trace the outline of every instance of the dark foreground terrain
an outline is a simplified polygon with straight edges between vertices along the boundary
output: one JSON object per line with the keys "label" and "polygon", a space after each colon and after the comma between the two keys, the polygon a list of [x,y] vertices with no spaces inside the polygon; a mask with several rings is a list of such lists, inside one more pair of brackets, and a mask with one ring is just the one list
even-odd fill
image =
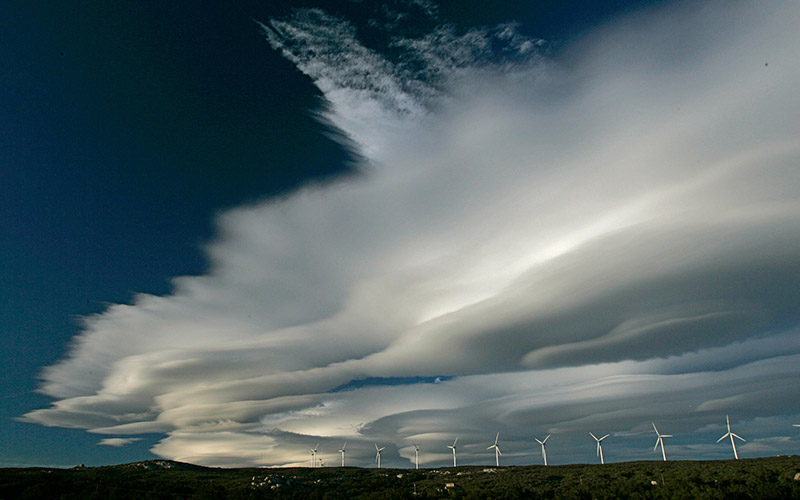
{"label": "dark foreground terrain", "polygon": [[29,468],[23,469],[0,469],[0,500],[21,499],[141,499],[254,499],[291,498],[329,499],[473,498],[514,499],[518,498],[553,499],[800,499],[800,457],[794,456],[733,461],[711,461],[635,462],[601,465],[536,466],[489,468],[471,466],[452,468],[409,470],[405,469],[316,468],[272,469],[218,469],[160,460],[105,467],[62,469]]}

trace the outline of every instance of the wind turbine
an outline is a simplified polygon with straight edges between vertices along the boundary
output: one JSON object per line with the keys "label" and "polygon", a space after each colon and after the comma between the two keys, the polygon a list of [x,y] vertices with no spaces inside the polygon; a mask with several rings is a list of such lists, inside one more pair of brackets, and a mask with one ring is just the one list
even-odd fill
{"label": "wind turbine", "polygon": [[418,469],[419,469],[419,448],[416,444],[416,443],[412,441],[415,451],[415,468]]}
{"label": "wind turbine", "polygon": [[596,440],[597,444],[597,454],[601,460],[601,464],[604,464],[604,459],[601,442],[609,436],[609,434],[607,434],[600,438],[597,438],[594,434],[590,432],[590,435]]}
{"label": "wind turbine", "polygon": [[671,435],[664,435],[660,434],[656,427],[653,422],[653,427],[657,435],[657,440],[654,447],[654,453],[660,444],[662,452],[663,460],[667,461],[665,453],[663,438],[674,437]]}
{"label": "wind turbine", "polygon": [[317,443],[314,448],[309,450],[310,453],[312,458],[312,468],[317,466],[316,465],[316,456],[319,443]]}
{"label": "wind turbine", "polygon": [[717,440],[717,444],[718,443],[727,437],[730,436],[732,447],[735,458],[738,460],[738,454],[735,445],[734,437],[739,439],[743,441],[747,441],[731,431],[730,421],[729,420],[729,416],[726,415],[727,433]]}
{"label": "wind turbine", "polygon": [[494,444],[487,448],[487,450],[489,450],[493,448],[495,449],[496,462],[496,466],[500,467],[499,466],[499,456],[502,454],[499,448],[498,443],[499,437],[499,433],[497,433],[496,438]]}
{"label": "wind turbine", "polygon": [[386,448],[384,447],[379,448],[377,444],[375,444],[376,452],[376,454],[377,468],[381,468],[381,452]]}
{"label": "wind turbine", "polygon": [[550,436],[550,434],[549,434],[541,441],[537,438],[534,439],[541,445],[543,458],[544,462],[544,465],[547,466],[546,444],[546,443]]}
{"label": "wind turbine", "polygon": [[342,449],[337,450],[341,453],[341,466],[344,467],[345,465],[345,460],[346,446],[347,442],[345,441],[343,446]]}
{"label": "wind turbine", "polygon": [[453,466],[456,467],[457,465],[456,456],[456,452],[457,446],[456,446],[458,439],[458,435],[454,441],[453,445],[448,445],[447,447],[451,449],[452,449],[453,457]]}

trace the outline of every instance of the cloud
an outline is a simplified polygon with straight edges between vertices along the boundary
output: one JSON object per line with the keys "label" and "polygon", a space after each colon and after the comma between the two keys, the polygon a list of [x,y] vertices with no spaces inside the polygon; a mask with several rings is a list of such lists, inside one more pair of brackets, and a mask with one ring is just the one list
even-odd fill
{"label": "cloud", "polygon": [[126,446],[135,442],[141,440],[141,438],[105,438],[96,443],[99,445],[117,447],[121,447]]}
{"label": "cloud", "polygon": [[[218,237],[207,249],[211,270],[204,276],[176,278],[170,296],[142,296],[87,319],[64,360],[44,370],[42,392],[56,399],[52,407],[27,413],[25,421],[115,435],[165,433],[152,452],[164,457],[210,465],[303,465],[316,442],[330,454],[347,439],[353,465],[371,465],[375,442],[388,446],[381,459],[387,465],[410,465],[416,441],[424,463],[447,463],[446,443],[459,435],[464,463],[487,463],[486,448],[499,431],[505,460],[528,463],[540,452],[532,437],[553,433],[551,462],[593,461],[594,444],[587,432],[612,433],[604,450],[609,461],[652,457],[651,421],[675,438],[666,445],[674,458],[722,458],[726,448],[713,445],[728,412],[744,437],[748,424],[758,431],[750,453],[768,454],[800,450],[797,437],[771,441],[768,434],[800,411],[795,367],[800,359],[800,202],[798,82],[796,11],[790,2],[762,6],[688,6],[638,14],[588,35],[553,61],[545,61],[512,24],[460,33],[449,27],[412,39],[394,33],[393,47],[405,55],[393,59],[363,45],[348,22],[314,9],[262,24],[267,41],[313,80],[328,100],[320,115],[344,144],[360,154],[360,174],[330,185],[312,185],[283,198],[229,210],[218,218]],[[403,379],[409,384],[361,387],[360,380]]]}

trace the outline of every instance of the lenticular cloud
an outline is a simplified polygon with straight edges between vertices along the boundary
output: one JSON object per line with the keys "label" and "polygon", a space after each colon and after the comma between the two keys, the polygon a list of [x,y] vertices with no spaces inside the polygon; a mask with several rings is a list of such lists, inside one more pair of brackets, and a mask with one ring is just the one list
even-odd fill
{"label": "lenticular cloud", "polygon": [[[734,409],[741,419],[778,419],[800,412],[795,366],[800,360],[800,142],[798,13],[790,2],[765,5],[688,8],[641,14],[587,36],[549,62],[537,52],[542,42],[524,37],[513,24],[461,33],[447,27],[413,40],[394,34],[392,59],[362,44],[349,22],[313,9],[261,24],[266,40],[313,80],[328,101],[320,116],[343,143],[360,155],[360,175],[330,185],[307,187],[286,197],[228,211],[219,218],[219,236],[207,250],[212,267],[206,276],[177,278],[170,296],[139,295],[132,305],[116,305],[89,319],[64,360],[44,370],[42,392],[56,399],[52,407],[27,413],[25,420],[110,435],[167,434],[152,450],[160,456],[212,465],[304,464],[306,449],[318,442],[337,446],[348,439],[355,466],[369,463],[356,452],[376,441],[388,444],[383,463],[403,465],[414,459],[408,438],[421,445],[423,462],[448,461],[443,442],[460,433],[465,463],[483,460],[467,443],[488,441],[499,430],[509,462],[530,463],[531,433],[561,433],[562,461],[587,460],[569,432],[647,432],[655,413],[673,424],[665,432],[703,437],[720,415]],[[672,455],[714,457],[717,450],[687,446]],[[636,446],[619,444],[617,460],[639,458]],[[786,452],[753,437],[754,453]]]}

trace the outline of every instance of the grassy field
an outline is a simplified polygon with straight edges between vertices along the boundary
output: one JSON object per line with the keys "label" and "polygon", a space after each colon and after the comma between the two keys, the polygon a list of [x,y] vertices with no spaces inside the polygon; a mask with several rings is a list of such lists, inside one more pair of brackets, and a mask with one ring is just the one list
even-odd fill
{"label": "grassy field", "polygon": [[449,498],[536,499],[800,499],[800,457],[793,456],[732,461],[710,461],[634,462],[598,465],[526,466],[491,468],[469,466],[437,469],[369,469],[353,468],[231,469],[207,468],[170,461],[152,461],[105,467],[62,469],[29,468],[21,469],[0,469],[0,500],[21,499],[141,499],[270,499],[274,498],[353,499]]}

